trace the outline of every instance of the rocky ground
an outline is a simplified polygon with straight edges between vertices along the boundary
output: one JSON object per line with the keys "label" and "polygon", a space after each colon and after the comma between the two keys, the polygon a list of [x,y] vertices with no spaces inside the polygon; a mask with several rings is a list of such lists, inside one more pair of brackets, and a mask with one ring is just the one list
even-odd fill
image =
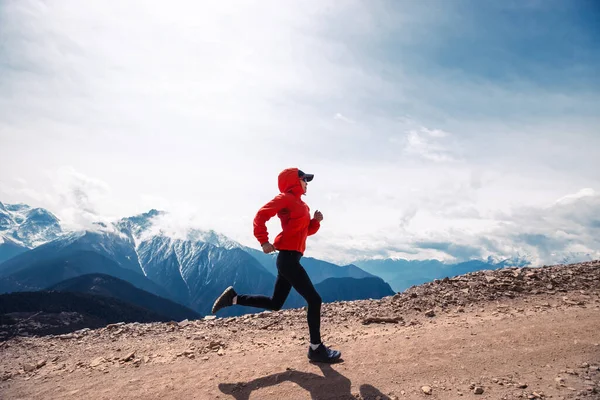
{"label": "rocky ground", "polygon": [[600,399],[600,261],[564,266],[483,271],[425,284],[384,299],[333,303],[323,305],[322,330],[326,343],[343,352],[343,362],[331,366],[308,363],[306,315],[303,309],[266,312],[234,318],[147,324],[114,324],[98,330],[82,330],[71,334],[55,336],[14,338],[0,344],[0,399],[114,399],[118,398],[263,399],[563,399]]}

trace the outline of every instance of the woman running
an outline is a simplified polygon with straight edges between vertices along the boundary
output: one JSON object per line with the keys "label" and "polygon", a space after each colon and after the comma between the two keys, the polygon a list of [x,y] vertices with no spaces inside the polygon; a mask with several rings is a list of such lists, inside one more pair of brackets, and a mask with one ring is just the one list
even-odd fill
{"label": "woman running", "polygon": [[[237,294],[232,286],[228,287],[215,302],[212,309],[213,315],[222,308],[236,304],[272,310],[280,310],[293,287],[308,303],[307,315],[310,337],[308,357],[311,361],[332,363],[339,360],[341,352],[329,349],[322,343],[320,335],[320,312],[322,299],[315,289],[307,273],[299,262],[305,250],[307,236],[315,234],[319,230],[323,215],[317,210],[311,220],[309,208],[300,197],[307,192],[308,183],[314,178],[314,174],[307,174],[296,168],[287,168],[278,175],[278,185],[281,193],[259,210],[254,220],[254,234],[266,254],[279,250],[276,263],[278,272],[272,297],[257,295],[247,295]],[[269,241],[266,222],[276,215],[281,219],[282,231],[275,239],[272,245]]]}

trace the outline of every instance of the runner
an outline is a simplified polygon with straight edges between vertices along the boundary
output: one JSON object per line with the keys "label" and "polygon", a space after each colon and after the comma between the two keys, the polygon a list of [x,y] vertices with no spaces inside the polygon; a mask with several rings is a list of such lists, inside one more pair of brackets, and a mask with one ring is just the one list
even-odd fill
{"label": "runner", "polygon": [[[310,338],[308,357],[311,361],[332,363],[340,360],[341,352],[329,349],[322,343],[320,335],[320,312],[322,301],[300,261],[305,249],[307,236],[315,234],[319,229],[323,216],[321,212],[316,210],[311,220],[309,208],[300,197],[307,192],[308,183],[314,178],[314,174],[307,174],[296,168],[287,168],[279,174],[278,185],[281,193],[259,210],[254,220],[254,234],[266,254],[279,250],[276,263],[278,272],[272,297],[257,295],[247,295],[237,294],[232,286],[228,287],[215,302],[212,309],[213,315],[221,309],[235,304],[273,310],[280,310],[289,294],[292,287],[308,302],[307,316]],[[281,219],[282,231],[275,239],[272,245],[269,241],[266,222],[276,215]]]}

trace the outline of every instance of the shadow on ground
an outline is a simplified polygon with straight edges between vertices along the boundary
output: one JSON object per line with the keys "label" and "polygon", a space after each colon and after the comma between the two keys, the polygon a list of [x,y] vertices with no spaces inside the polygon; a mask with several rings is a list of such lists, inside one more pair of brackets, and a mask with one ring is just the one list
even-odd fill
{"label": "shadow on ground", "polygon": [[[228,383],[223,383],[219,384],[219,388],[223,394],[229,395],[238,400],[248,400],[252,392],[258,390],[286,382],[293,382],[311,394],[311,400],[318,400],[337,399],[342,400],[349,399],[358,400],[351,392],[351,380],[337,372],[330,364],[317,364],[321,370],[323,375],[293,370],[289,370],[256,379],[248,382]],[[371,385],[366,384],[360,386],[360,399],[367,400],[374,400],[378,398],[382,400],[390,400],[390,398]]]}

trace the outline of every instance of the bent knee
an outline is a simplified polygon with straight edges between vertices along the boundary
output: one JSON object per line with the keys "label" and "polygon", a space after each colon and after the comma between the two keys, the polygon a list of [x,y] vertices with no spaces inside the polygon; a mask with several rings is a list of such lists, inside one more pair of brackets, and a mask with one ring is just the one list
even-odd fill
{"label": "bent knee", "polygon": [[322,298],[317,294],[310,298],[309,305],[318,306],[320,307],[322,303]]}

